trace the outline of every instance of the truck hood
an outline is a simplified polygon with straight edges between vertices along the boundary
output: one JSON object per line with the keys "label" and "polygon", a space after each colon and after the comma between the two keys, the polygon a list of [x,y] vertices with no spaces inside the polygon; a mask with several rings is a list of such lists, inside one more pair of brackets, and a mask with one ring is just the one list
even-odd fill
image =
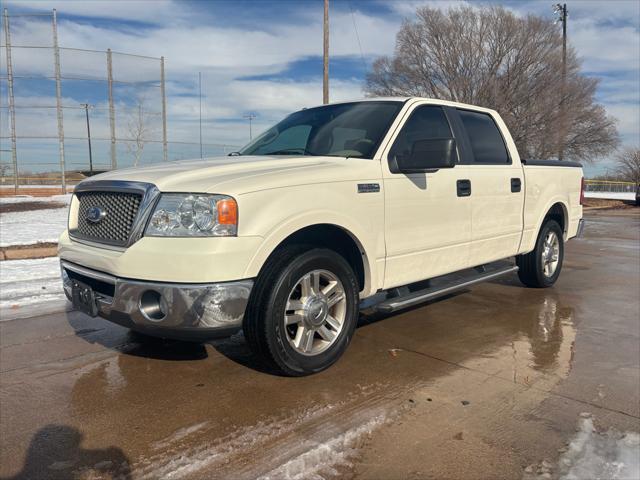
{"label": "truck hood", "polygon": [[146,182],[154,184],[163,192],[203,192],[237,195],[254,191],[298,185],[338,181],[376,179],[380,177],[380,164],[377,160],[336,157],[299,156],[228,156],[160,163],[145,167],[121,169],[104,173],[84,181],[103,180],[120,180]]}

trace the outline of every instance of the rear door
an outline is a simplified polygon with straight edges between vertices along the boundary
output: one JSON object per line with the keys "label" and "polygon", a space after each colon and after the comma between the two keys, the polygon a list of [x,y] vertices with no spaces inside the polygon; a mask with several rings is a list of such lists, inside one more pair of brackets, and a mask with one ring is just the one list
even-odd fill
{"label": "rear door", "polygon": [[455,114],[470,151],[466,168],[471,187],[471,243],[469,255],[470,267],[505,258],[517,254],[523,229],[524,177],[519,159],[512,159],[503,136],[494,117],[489,112],[456,108]]}

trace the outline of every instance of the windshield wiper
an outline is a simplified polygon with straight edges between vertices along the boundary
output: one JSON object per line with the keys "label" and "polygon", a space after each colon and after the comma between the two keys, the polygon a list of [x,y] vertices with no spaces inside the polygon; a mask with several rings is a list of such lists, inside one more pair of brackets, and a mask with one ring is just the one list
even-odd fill
{"label": "windshield wiper", "polygon": [[237,151],[233,151],[228,154],[228,156],[241,156],[241,153]]}
{"label": "windshield wiper", "polygon": [[310,155],[314,156],[317,155],[309,151],[305,148],[289,148],[287,149],[283,149],[265,153],[262,155],[296,155],[294,154]]}

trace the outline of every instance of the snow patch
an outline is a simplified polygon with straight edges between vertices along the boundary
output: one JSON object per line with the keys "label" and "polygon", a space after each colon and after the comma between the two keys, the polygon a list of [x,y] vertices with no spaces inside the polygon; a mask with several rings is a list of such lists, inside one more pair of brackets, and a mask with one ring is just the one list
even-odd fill
{"label": "snow patch", "polygon": [[11,212],[0,214],[0,247],[16,245],[28,245],[45,242],[51,242],[56,243],[61,233],[67,228],[68,208],[56,208],[54,209],[46,209],[21,212]]}
{"label": "snow patch", "polygon": [[[178,432],[178,438],[164,439],[158,443],[164,443],[163,451],[142,461],[142,465],[133,470],[134,476],[143,480],[160,478],[175,479],[187,477],[206,468],[215,468],[215,465],[224,465],[235,455],[257,447],[261,448],[281,435],[290,432],[303,418],[311,419],[325,411],[325,408],[317,408],[294,415],[281,418],[276,417],[258,422],[255,424],[242,427],[222,437],[208,439],[208,425],[199,424],[188,431]],[[204,437],[204,442],[195,448],[190,444],[199,436]],[[192,440],[183,445],[185,439]]]}
{"label": "snow patch", "polygon": [[365,423],[344,432],[324,442],[313,447],[263,476],[259,477],[259,480],[321,480],[339,475],[338,468],[347,468],[351,466],[353,461],[358,455],[358,448],[362,440],[387,421],[387,417],[384,413],[380,413]]}
{"label": "snow patch", "polygon": [[559,464],[561,480],[600,479],[616,480],[621,479],[640,479],[640,434],[633,432],[620,433],[612,429],[603,433],[598,433],[594,427],[592,418],[581,418],[579,431],[571,442],[566,453],[561,456]]}
{"label": "snow patch", "polygon": [[[16,245],[28,245],[46,242],[57,242],[60,235],[67,227],[68,208],[61,208],[50,208],[20,212],[8,212],[0,215],[0,247],[4,247]],[[55,202],[69,205],[72,195],[57,195],[46,197],[17,196],[13,197],[0,197],[0,204],[12,204],[30,202],[46,203]]]}
{"label": "snow patch", "polygon": [[537,480],[555,478],[561,480],[607,480],[640,479],[640,434],[636,432],[628,432],[622,433],[612,429],[605,432],[598,432],[589,413],[582,413],[579,424],[578,431],[560,457],[556,466],[546,460],[539,464],[526,467],[523,480]]}
{"label": "snow patch", "polygon": [[592,192],[586,191],[584,194],[585,198],[604,199],[616,200],[631,201],[635,201],[635,191],[629,192]]}
{"label": "snow patch", "polygon": [[[65,296],[62,287],[59,262],[57,257],[40,259],[4,261],[0,263],[0,310],[12,309],[55,301],[64,300]],[[0,320],[5,319],[5,314]]]}
{"label": "snow patch", "polygon": [[[339,470],[350,467],[357,456],[358,448],[367,435],[393,417],[383,407],[365,411],[360,415],[350,415],[342,421],[337,420],[334,411],[346,405],[339,404],[321,405],[261,420],[254,424],[241,427],[221,437],[212,437],[212,426],[205,422],[179,430],[152,446],[157,453],[140,460],[133,470],[134,478],[155,479],[207,478],[207,472],[233,471],[235,479],[311,479],[339,476]],[[254,458],[254,463],[248,465],[243,461],[247,458]],[[304,437],[298,436],[297,431],[304,431]],[[329,422],[326,414],[333,414]],[[273,462],[265,465],[265,459]]]}
{"label": "snow patch", "polygon": [[169,436],[162,440],[155,442],[151,445],[153,450],[160,450],[165,448],[176,442],[181,440],[196,432],[201,430],[207,426],[209,422],[205,421],[188,427],[184,427],[179,429],[174,432]]}

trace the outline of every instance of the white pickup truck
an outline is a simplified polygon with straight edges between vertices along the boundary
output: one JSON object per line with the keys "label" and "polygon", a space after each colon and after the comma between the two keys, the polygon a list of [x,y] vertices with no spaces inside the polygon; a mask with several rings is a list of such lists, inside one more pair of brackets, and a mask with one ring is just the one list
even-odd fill
{"label": "white pickup truck", "polygon": [[550,287],[557,279],[562,268],[564,242],[582,232],[582,169],[578,163],[521,160],[506,125],[495,111],[457,103],[420,98],[385,98],[333,104],[296,111],[238,151],[227,157],[156,164],[148,167],[113,171],[85,180],[76,187],[70,209],[68,229],[58,241],[65,292],[79,310],[154,336],[201,339],[242,331],[255,353],[286,375],[305,375],[325,369],[339,359],[352,338],[362,305],[384,312],[396,311],[504,274],[517,272],[525,286]]}

